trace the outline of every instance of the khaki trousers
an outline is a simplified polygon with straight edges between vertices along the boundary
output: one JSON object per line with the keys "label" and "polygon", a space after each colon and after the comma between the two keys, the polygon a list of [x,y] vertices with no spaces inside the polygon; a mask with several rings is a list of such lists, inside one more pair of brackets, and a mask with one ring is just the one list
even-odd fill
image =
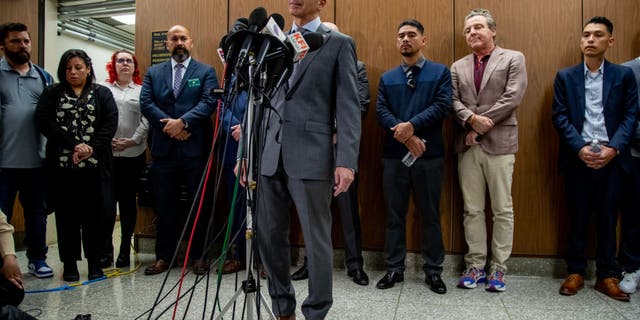
{"label": "khaki trousers", "polygon": [[493,216],[492,243],[491,248],[491,270],[496,269],[507,272],[506,262],[512,251],[514,220],[513,206],[511,193],[512,179],[515,158],[514,154],[502,155],[491,155],[485,152],[479,144],[458,155],[458,170],[464,205],[464,215],[463,220],[465,237],[469,250],[465,257],[466,268],[473,267],[484,269],[487,258],[487,236],[485,212],[485,200],[487,187],[490,195]]}

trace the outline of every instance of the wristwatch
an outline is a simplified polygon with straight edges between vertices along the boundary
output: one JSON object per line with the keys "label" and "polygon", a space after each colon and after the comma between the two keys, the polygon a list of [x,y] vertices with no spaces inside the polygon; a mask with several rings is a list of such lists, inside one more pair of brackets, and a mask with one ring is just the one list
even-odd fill
{"label": "wristwatch", "polygon": [[189,126],[185,119],[181,118],[179,118],[183,123],[184,125],[184,129],[187,130],[189,129]]}

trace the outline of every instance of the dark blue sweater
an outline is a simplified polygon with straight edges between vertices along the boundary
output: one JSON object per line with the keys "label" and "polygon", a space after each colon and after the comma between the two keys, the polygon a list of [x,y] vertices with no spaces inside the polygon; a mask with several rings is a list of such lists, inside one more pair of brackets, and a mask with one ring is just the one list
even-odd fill
{"label": "dark blue sweater", "polygon": [[410,121],[414,127],[414,134],[426,141],[426,151],[421,157],[441,157],[444,153],[442,138],[442,121],[451,111],[452,100],[451,77],[448,68],[441,64],[429,61],[425,61],[424,65],[416,77],[416,86],[414,90],[407,85],[407,79],[401,65],[384,73],[380,80],[376,109],[379,122],[386,132],[383,153],[383,158],[401,158],[408,152],[408,148],[393,138],[393,133],[390,128],[401,122]]}

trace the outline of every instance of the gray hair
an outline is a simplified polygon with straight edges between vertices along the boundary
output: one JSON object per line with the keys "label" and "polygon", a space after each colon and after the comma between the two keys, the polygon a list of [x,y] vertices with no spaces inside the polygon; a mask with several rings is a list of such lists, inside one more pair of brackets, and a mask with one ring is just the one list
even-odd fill
{"label": "gray hair", "polygon": [[486,18],[487,24],[490,29],[494,31],[496,30],[496,23],[490,11],[486,9],[482,8],[478,8],[471,10],[466,16],[464,22],[475,16],[482,16]]}

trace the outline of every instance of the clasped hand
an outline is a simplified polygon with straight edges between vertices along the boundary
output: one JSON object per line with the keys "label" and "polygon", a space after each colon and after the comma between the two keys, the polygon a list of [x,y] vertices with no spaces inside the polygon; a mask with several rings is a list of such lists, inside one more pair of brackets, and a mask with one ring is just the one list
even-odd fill
{"label": "clasped hand", "polygon": [[590,145],[584,145],[580,150],[578,155],[581,160],[590,168],[595,169],[599,169],[607,165],[617,154],[616,148],[609,147],[605,145],[601,145],[601,151],[597,153],[592,151]]}
{"label": "clasped hand", "polygon": [[188,131],[184,129],[185,125],[184,122],[180,119],[165,118],[160,120],[160,122],[165,123],[163,130],[164,133],[168,135],[172,138],[182,141],[186,140],[192,135]]}
{"label": "clasped hand", "polygon": [[87,144],[83,143],[82,143],[75,146],[72,158],[74,164],[78,164],[80,162],[89,158],[93,153],[93,148]]}

